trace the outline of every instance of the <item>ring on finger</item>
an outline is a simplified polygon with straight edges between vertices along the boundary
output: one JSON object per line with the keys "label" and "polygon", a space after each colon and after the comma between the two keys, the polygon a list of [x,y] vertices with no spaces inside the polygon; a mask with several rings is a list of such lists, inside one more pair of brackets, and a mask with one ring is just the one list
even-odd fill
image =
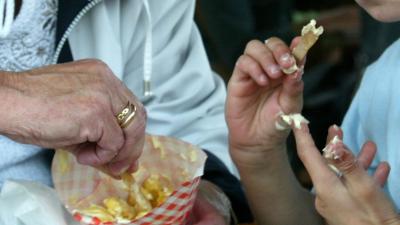
{"label": "ring on finger", "polygon": [[136,114],[136,110],[137,110],[135,105],[129,102],[128,103],[123,109],[117,116],[118,124],[119,124],[121,128],[126,128],[133,120]]}

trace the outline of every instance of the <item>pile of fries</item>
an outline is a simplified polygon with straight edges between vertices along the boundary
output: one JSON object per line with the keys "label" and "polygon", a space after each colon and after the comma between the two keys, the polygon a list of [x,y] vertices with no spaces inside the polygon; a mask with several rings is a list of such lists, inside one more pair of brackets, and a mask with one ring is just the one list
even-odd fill
{"label": "pile of fries", "polygon": [[129,222],[138,219],[149,213],[152,209],[157,207],[164,203],[167,198],[172,194],[173,188],[171,180],[167,177],[157,174],[152,174],[139,186],[135,181],[135,174],[139,174],[144,170],[141,168],[134,174],[123,174],[122,177],[123,181],[126,186],[128,193],[127,199],[123,199],[119,197],[110,197],[103,200],[103,205],[99,205],[93,204],[89,207],[80,211],[81,214],[98,218],[103,222],[120,222],[118,223]]}

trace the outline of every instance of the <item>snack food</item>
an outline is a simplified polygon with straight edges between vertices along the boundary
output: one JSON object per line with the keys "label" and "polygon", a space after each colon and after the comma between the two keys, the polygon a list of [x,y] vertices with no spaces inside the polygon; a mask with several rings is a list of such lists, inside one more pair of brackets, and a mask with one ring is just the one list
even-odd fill
{"label": "snack food", "polygon": [[195,146],[172,138],[147,135],[144,150],[139,160],[139,170],[133,174],[123,174],[122,180],[116,180],[101,172],[91,167],[80,165],[72,154],[64,151],[57,151],[52,166],[53,181],[58,195],[68,210],[75,218],[83,224],[92,225],[108,225],[127,224],[136,225],[161,224],[180,225],[184,224],[192,208],[197,192],[198,185],[202,174],[206,157],[205,153]]}
{"label": "snack food", "polygon": [[296,125],[295,126],[295,128],[299,129],[301,128],[301,124],[304,123],[308,124],[310,122],[300,114],[299,113],[293,114],[287,114],[279,113],[279,117],[277,121],[275,122],[275,126],[277,130],[284,130],[289,129],[292,124]]}
{"label": "snack food", "polygon": [[[296,60],[296,61],[300,61],[303,60],[307,53],[310,48],[315,44],[319,37],[323,32],[324,31],[322,26],[316,28],[316,22],[315,20],[311,20],[308,24],[303,27],[301,34],[301,39],[297,46],[292,50],[292,53]],[[293,66],[287,69],[283,69],[283,72],[287,74],[291,74],[298,70],[298,67],[295,63]]]}
{"label": "snack food", "polygon": [[[341,156],[338,154],[337,153],[332,146],[338,143],[342,142],[339,137],[340,136],[335,135],[333,139],[329,142],[323,150],[322,150],[324,158],[328,159],[329,160],[340,160]],[[329,163],[328,164],[328,165],[332,171],[336,173],[339,176],[341,176],[341,172],[333,165]]]}

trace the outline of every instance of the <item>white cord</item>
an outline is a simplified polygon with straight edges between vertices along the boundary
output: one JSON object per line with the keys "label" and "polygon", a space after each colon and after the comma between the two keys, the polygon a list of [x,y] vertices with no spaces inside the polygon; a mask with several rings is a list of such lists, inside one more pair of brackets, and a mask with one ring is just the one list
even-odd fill
{"label": "white cord", "polygon": [[15,3],[14,0],[0,0],[0,38],[4,38],[7,37],[10,32],[12,24],[14,20],[15,7]]}
{"label": "white cord", "polygon": [[148,0],[143,0],[144,5],[148,19],[147,29],[145,41],[144,58],[144,69],[143,73],[144,89],[144,96],[152,96],[153,94],[151,90],[151,86],[152,66],[152,20]]}

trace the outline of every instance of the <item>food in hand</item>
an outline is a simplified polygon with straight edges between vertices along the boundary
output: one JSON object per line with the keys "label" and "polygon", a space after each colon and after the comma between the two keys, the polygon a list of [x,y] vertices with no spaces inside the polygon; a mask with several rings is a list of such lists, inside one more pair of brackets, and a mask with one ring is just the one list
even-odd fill
{"label": "food in hand", "polygon": [[[322,151],[323,153],[324,158],[331,160],[339,160],[341,159],[341,155],[340,155],[334,150],[333,145],[342,142],[338,136],[336,135],[328,144]],[[328,165],[333,172],[340,176],[341,174],[341,172],[333,165],[329,163],[328,164]]]}
{"label": "food in hand", "polygon": [[[296,60],[297,61],[302,61],[305,57],[310,48],[313,46],[322,34],[324,30],[322,26],[316,28],[316,22],[315,20],[311,20],[308,24],[303,27],[301,35],[301,39],[297,46],[292,50],[292,53]],[[283,69],[284,74],[292,74],[298,70],[298,67],[295,63],[293,66],[287,69]]]}
{"label": "food in hand", "polygon": [[277,122],[276,120],[275,126],[277,130],[284,130],[289,129],[292,124],[294,124],[295,128],[300,129],[301,129],[301,124],[304,123],[308,124],[310,122],[300,114],[299,113],[295,114],[291,114],[285,115],[287,114],[280,113],[279,116],[280,118]]}

